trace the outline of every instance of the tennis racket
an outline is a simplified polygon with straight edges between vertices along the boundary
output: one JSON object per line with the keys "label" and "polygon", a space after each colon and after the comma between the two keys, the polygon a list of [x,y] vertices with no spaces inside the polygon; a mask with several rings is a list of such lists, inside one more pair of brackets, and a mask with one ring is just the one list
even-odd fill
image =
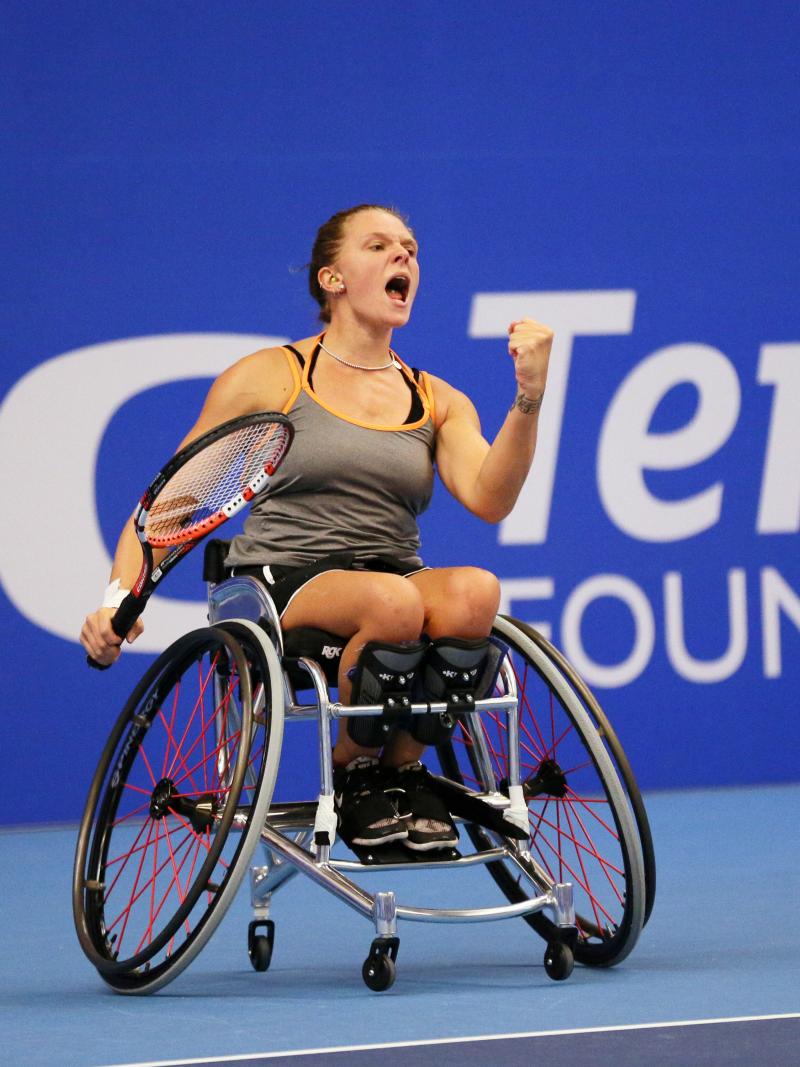
{"label": "tennis racket", "polygon": [[[142,497],[132,520],[142,549],[143,561],[138,578],[110,621],[116,635],[124,638],[145,607],[156,586],[177,563],[206,536],[246,506],[257,493],[264,491],[285,457],[293,439],[293,427],[286,416],[271,411],[234,418],[218,426],[191,442],[174,455],[151,482]],[[89,665],[101,669],[106,667],[87,655]],[[167,550],[155,566],[154,550]]]}

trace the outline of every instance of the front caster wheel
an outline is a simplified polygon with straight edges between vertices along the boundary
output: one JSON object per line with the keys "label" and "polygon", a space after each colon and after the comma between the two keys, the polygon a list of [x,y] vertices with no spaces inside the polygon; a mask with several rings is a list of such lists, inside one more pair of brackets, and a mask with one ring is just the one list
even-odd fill
{"label": "front caster wheel", "polygon": [[369,989],[379,992],[384,991],[393,985],[396,975],[396,965],[389,955],[381,954],[377,955],[370,955],[364,963],[362,969],[362,977]]}
{"label": "front caster wheel", "polygon": [[365,983],[371,990],[381,992],[391,987],[396,977],[396,967],[395,963],[399,947],[399,937],[378,937],[373,940],[369,955],[362,966],[362,976]]}
{"label": "front caster wheel", "polygon": [[571,974],[574,966],[574,956],[570,947],[562,942],[550,942],[547,947],[544,958],[544,965],[547,976],[556,981],[566,980]]}
{"label": "front caster wheel", "polygon": [[[248,929],[248,954],[254,970],[258,972],[266,972],[270,966],[274,943],[275,926],[273,920],[256,921],[250,923]],[[264,927],[265,933],[258,933],[258,927]]]}

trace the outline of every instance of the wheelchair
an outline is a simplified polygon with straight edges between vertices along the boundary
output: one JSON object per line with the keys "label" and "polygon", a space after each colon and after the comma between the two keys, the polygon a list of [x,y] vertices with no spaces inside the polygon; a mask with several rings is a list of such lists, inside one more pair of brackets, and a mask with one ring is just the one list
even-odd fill
{"label": "wheelchair", "polygon": [[[157,658],[133,690],[110,734],[92,781],[77,840],[72,891],[75,926],[82,949],[107,984],[123,995],[156,993],[181,973],[208,942],[249,871],[253,917],[246,936],[249,959],[256,972],[269,969],[274,946],[273,893],[301,872],[374,924],[375,935],[362,968],[364,983],[375,992],[388,989],[395,980],[399,921],[465,922],[522,919],[545,941],[544,972],[555,981],[569,977],[575,963],[603,968],[620,962],[632,951],[653,907],[656,880],[653,842],[641,794],[616,734],[594,697],[563,656],[534,629],[507,616],[497,616],[492,637],[501,644],[502,662],[491,693],[459,710],[452,703],[414,703],[405,714],[452,715],[456,727],[436,751],[440,772],[433,775],[461,831],[459,846],[436,855],[418,852],[399,862],[372,863],[372,855],[335,855],[336,819],[333,800],[332,723],[347,716],[388,714],[385,705],[342,706],[333,698],[342,637],[316,630],[283,631],[266,588],[253,577],[227,577],[223,567],[226,542],[210,541],[205,554],[209,625],[182,636]],[[433,908],[400,904],[391,888],[371,893],[354,879],[412,869],[469,868],[484,865],[506,903],[472,908]],[[320,795],[311,801],[273,801],[285,723],[316,721]]]}

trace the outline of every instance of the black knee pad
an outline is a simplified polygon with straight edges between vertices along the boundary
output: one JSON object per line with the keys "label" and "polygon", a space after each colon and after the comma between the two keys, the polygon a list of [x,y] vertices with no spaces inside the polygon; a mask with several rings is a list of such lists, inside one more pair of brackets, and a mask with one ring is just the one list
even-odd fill
{"label": "black knee pad", "polygon": [[393,726],[407,722],[412,695],[420,665],[427,649],[427,643],[417,642],[398,645],[372,641],[364,645],[352,675],[351,704],[377,704],[383,707],[382,716],[352,717],[347,719],[347,731],[352,740],[365,747],[380,747]]}
{"label": "black knee pad", "polygon": [[492,638],[470,640],[451,637],[444,637],[433,641],[428,650],[422,676],[422,682],[427,698],[433,701],[447,701],[451,713],[470,710],[476,699],[481,699],[490,694],[496,680],[506,649],[501,643]]}

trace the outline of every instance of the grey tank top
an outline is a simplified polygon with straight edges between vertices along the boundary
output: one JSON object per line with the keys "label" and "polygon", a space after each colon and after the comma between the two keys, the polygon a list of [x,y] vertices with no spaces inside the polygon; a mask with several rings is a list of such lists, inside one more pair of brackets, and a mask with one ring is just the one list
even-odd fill
{"label": "grey tank top", "polygon": [[301,376],[293,356],[287,354],[297,387],[285,410],[295,429],[293,445],[265,493],[254,499],[242,533],[233,538],[226,561],[230,566],[263,565],[303,566],[337,551],[354,551],[356,559],[386,554],[408,564],[409,570],[422,565],[417,518],[430,503],[433,486],[434,427],[428,390],[421,388],[405,365],[400,369],[419,398],[413,402],[420,416],[412,422],[396,427],[373,427],[340,415],[317,399],[308,380],[314,357],[306,365]]}

